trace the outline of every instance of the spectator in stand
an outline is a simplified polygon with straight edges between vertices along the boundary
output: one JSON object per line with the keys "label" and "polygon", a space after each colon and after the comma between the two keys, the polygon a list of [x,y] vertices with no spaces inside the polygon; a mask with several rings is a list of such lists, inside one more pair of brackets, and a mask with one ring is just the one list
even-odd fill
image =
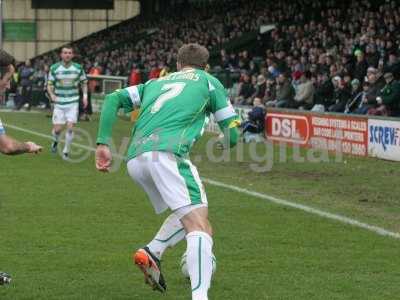
{"label": "spectator in stand", "polygon": [[255,92],[252,97],[253,98],[260,98],[263,102],[266,93],[267,87],[267,83],[265,78],[264,75],[259,75],[257,78],[257,83],[255,87]]}
{"label": "spectator in stand", "polygon": [[288,65],[285,59],[285,55],[286,55],[285,51],[281,50],[282,51],[278,51],[275,55],[276,59],[275,58],[276,68],[277,70],[280,74],[288,72]]}
{"label": "spectator in stand", "polygon": [[[396,53],[398,49],[397,50],[395,44],[390,38],[386,40],[386,45],[385,52],[388,53]],[[397,25],[398,27],[399,23],[398,21]],[[390,36],[390,34],[387,35]]]}
{"label": "spectator in stand", "polygon": [[305,110],[309,110],[313,107],[314,101],[314,94],[315,90],[312,82],[310,79],[311,74],[308,70],[301,75],[299,85],[297,86],[296,93],[294,98],[293,107],[296,108]]}
{"label": "spectator in stand", "polygon": [[383,88],[379,93],[379,95],[376,100],[377,102],[377,107],[369,110],[368,114],[376,115],[391,116],[399,116],[400,110],[400,83],[394,79],[393,73],[388,72],[384,74],[384,78],[386,82],[386,84]]}
{"label": "spectator in stand", "polygon": [[371,67],[378,68],[378,64],[380,59],[380,56],[378,52],[377,54],[376,47],[374,44],[370,44],[366,46],[366,61],[369,67]]}
{"label": "spectator in stand", "polygon": [[358,108],[356,113],[363,114],[367,114],[369,110],[376,107],[377,106],[377,102],[376,100],[378,95],[384,84],[381,80],[381,77],[376,69],[372,67],[368,69],[367,79],[368,85],[368,91],[365,96],[362,103],[361,107],[359,109]]}
{"label": "spectator in stand", "polygon": [[[83,95],[82,90],[79,91],[80,95],[79,108],[79,120],[82,121],[90,121],[90,116],[91,116],[93,112],[92,103],[92,97],[93,93],[98,93],[100,90],[100,83],[98,80],[92,79],[88,81],[88,92],[87,103],[86,108],[82,100],[83,99]],[[102,74],[102,69],[96,61],[93,66],[89,71],[89,75],[94,76],[98,76]]]}
{"label": "spectator in stand", "polygon": [[345,110],[346,103],[347,103],[351,96],[347,85],[345,81],[343,80],[338,76],[337,76],[332,79],[334,90],[334,104],[330,106],[328,110],[331,112],[344,112]]}
{"label": "spectator in stand", "polygon": [[262,98],[263,103],[266,103],[272,101],[276,99],[276,80],[270,77],[266,81],[266,89],[265,94],[263,100]]}
{"label": "spectator in stand", "polygon": [[231,53],[229,57],[229,69],[232,71],[237,71],[239,67],[239,61],[238,57],[235,53]]}
{"label": "spectator in stand", "polygon": [[368,96],[370,92],[370,86],[369,82],[365,82],[363,85],[363,90],[361,95],[360,96],[361,98],[357,107],[354,111],[355,114],[367,114],[368,110],[371,108],[371,104],[369,104]]}
{"label": "spectator in stand", "polygon": [[151,64],[152,66],[149,74],[149,78],[147,79],[155,79],[159,78],[161,70],[154,60],[153,62],[152,60]]}
{"label": "spectator in stand", "polygon": [[255,60],[251,60],[249,63],[249,68],[248,73],[250,76],[255,75],[257,75],[260,71],[258,65],[253,61]]}
{"label": "spectator in stand", "polygon": [[365,80],[369,81],[370,79],[368,78],[373,78],[370,80],[374,80],[375,81],[378,88],[380,89],[385,85],[385,81],[383,76],[382,75],[383,73],[379,70],[373,67],[369,67],[367,71],[367,75],[365,79]]}
{"label": "spectator in stand", "polygon": [[20,79],[19,86],[20,84],[19,91],[20,98],[18,102],[16,109],[19,110],[26,104],[28,104],[28,110],[30,110],[32,105],[32,96],[33,80],[33,76],[35,72],[36,71],[32,68],[30,60],[27,60],[24,65],[20,68],[19,73]]}
{"label": "spectator in stand", "polygon": [[223,69],[228,70],[229,68],[229,59],[227,55],[225,50],[223,48],[220,53],[221,56],[220,65]]}
{"label": "spectator in stand", "polygon": [[34,87],[33,88],[38,94],[38,98],[40,103],[41,103],[40,107],[43,108],[50,109],[50,101],[47,95],[47,84],[49,69],[48,65],[44,65],[44,66],[35,72],[33,76]]}
{"label": "spectator in stand", "polygon": [[[89,80],[88,85],[88,90],[90,93],[94,93],[98,91],[99,85],[99,81],[95,80],[91,79],[93,80]],[[91,76],[96,76],[101,75],[101,68],[97,62],[95,62],[93,66],[89,71],[88,74]]]}
{"label": "spectator in stand", "polygon": [[14,104],[16,103],[15,98],[16,92],[17,94],[18,84],[18,73],[16,70],[10,80],[10,88],[9,88],[5,90],[4,99],[2,96],[0,99],[1,99],[0,102],[1,105],[8,105],[8,103],[12,103],[10,98],[11,94],[13,96]]}
{"label": "spectator in stand", "polygon": [[357,62],[355,66],[354,77],[358,79],[361,82],[363,82],[365,77],[367,73],[368,65],[367,61],[366,61],[364,53],[360,50],[356,50],[355,53],[356,59],[357,57]]}
{"label": "spectator in stand", "polygon": [[395,79],[396,80],[400,80],[400,61],[396,55],[395,53],[390,53],[388,58],[388,62],[386,68],[387,71],[392,73]]}
{"label": "spectator in stand", "polygon": [[264,131],[265,115],[265,108],[263,104],[262,103],[262,99],[258,98],[254,98],[252,110],[248,113],[248,120],[243,123],[242,126],[243,130],[243,134],[245,142],[249,142],[254,139],[254,135],[258,135]]}
{"label": "spectator in stand", "polygon": [[322,73],[317,75],[317,81],[315,85],[315,95],[314,100],[315,106],[313,107],[313,111],[323,112],[327,111],[330,106],[333,105],[333,101],[334,87],[332,81],[328,75],[327,73]]}
{"label": "spectator in stand", "polygon": [[252,96],[255,92],[255,88],[251,81],[251,80],[250,76],[246,73],[244,73],[242,77],[242,82],[239,83],[238,97],[237,102],[242,105],[249,105],[251,102]]}
{"label": "spectator in stand", "polygon": [[142,81],[140,70],[136,64],[133,64],[130,74],[129,79],[129,86],[137,85],[143,82]]}
{"label": "spectator in stand", "polygon": [[266,102],[266,106],[278,107],[279,108],[292,107],[295,94],[295,91],[292,85],[288,79],[286,74],[282,73],[283,74],[280,74],[276,80],[276,100]]}
{"label": "spectator in stand", "polygon": [[[292,83],[295,88],[296,89],[298,88],[296,87],[300,84],[300,80],[303,75],[303,72],[299,70],[295,70],[292,74],[292,79],[293,77]],[[296,66],[293,68],[297,69],[298,67],[298,65],[294,65]]]}
{"label": "spectator in stand", "polygon": [[279,69],[278,71],[276,62],[273,62],[268,68],[268,72],[273,79],[276,79],[280,74]]}
{"label": "spectator in stand", "polygon": [[345,113],[350,113],[354,112],[357,107],[359,107],[359,106],[362,101],[363,92],[361,88],[361,84],[358,79],[353,79],[351,83],[351,97],[347,103],[346,104]]}
{"label": "spectator in stand", "polygon": [[250,66],[249,61],[250,63],[249,54],[247,50],[243,51],[244,52],[239,53],[239,65],[241,69],[243,69],[248,70]]}

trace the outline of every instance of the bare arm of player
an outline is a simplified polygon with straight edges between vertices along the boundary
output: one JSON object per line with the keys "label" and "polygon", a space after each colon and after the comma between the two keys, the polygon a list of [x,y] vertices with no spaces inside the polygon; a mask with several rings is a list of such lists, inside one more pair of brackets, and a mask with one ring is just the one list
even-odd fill
{"label": "bare arm of player", "polygon": [[1,135],[0,136],[0,152],[7,155],[16,155],[26,153],[35,153],[35,154],[39,153],[42,149],[42,147],[32,142],[27,142],[21,143],[10,137],[5,134]]}
{"label": "bare arm of player", "polygon": [[54,86],[52,82],[50,81],[49,80],[47,87],[48,95],[49,93],[52,102],[55,102],[56,100],[56,96],[54,92]]}
{"label": "bare arm of player", "polygon": [[82,82],[81,85],[83,97],[82,96],[83,108],[86,109],[88,105],[88,87],[87,80],[86,80]]}

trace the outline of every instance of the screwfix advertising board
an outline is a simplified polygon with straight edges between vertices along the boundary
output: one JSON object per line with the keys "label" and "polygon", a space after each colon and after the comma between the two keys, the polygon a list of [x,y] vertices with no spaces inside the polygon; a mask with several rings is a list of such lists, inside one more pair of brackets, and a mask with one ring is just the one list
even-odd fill
{"label": "screwfix advertising board", "polygon": [[368,122],[368,142],[369,140],[368,149],[370,156],[389,160],[400,161],[400,121],[381,120],[375,119],[369,119]]}

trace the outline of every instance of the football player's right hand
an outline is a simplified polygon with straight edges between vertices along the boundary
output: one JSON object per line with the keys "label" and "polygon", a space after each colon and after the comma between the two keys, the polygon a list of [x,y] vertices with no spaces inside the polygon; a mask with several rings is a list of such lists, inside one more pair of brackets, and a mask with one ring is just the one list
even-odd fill
{"label": "football player's right hand", "polygon": [[102,172],[109,172],[109,171],[111,167],[112,158],[112,154],[108,146],[106,145],[98,145],[96,151],[95,157],[97,170],[101,171]]}
{"label": "football player's right hand", "polygon": [[28,151],[26,152],[31,153],[32,153],[36,154],[42,151],[42,146],[40,146],[30,141],[29,141],[25,143],[27,145]]}

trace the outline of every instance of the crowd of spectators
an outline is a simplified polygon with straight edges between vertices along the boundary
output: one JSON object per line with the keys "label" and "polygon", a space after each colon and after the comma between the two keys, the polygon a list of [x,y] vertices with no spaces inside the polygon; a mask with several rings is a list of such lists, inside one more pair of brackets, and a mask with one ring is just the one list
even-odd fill
{"label": "crowd of spectators", "polygon": [[0,97],[0,105],[5,105],[20,110],[23,106],[30,110],[32,106],[37,106],[50,109],[50,103],[48,98],[46,95],[46,84],[49,72],[49,68],[46,64],[36,68],[33,66],[30,60],[28,60],[18,65],[16,71],[13,75],[10,82],[10,88],[6,90],[5,97]]}
{"label": "crowd of spectators", "polygon": [[[396,116],[400,115],[400,66],[399,51],[400,7],[394,2],[387,2],[377,7],[372,7],[370,1],[350,1],[337,7],[333,1],[327,1],[327,9],[315,10],[316,14],[306,20],[293,8],[299,4],[287,5],[288,14],[293,11],[293,18],[297,15],[303,22],[281,23],[271,34],[271,40],[263,55],[249,55],[248,51],[227,54],[224,50],[220,55],[220,64],[223,69],[240,73],[240,80],[233,90],[232,94],[236,104],[251,104],[255,97],[261,98],[266,106],[304,109],[308,110]],[[323,4],[314,2],[315,7]]]}
{"label": "crowd of spectators", "polygon": [[[192,4],[184,8],[172,7],[171,11],[167,11],[152,18],[146,19],[138,17],[95,34],[72,44],[81,58],[81,62],[88,71],[95,61],[102,69],[104,75],[128,76],[131,70],[137,67],[143,70],[146,74],[152,71],[156,74],[166,66],[174,68],[177,51],[183,43],[195,42],[204,45],[210,50],[221,46],[245,33],[256,29],[263,23],[256,12],[262,10],[260,4],[266,2],[259,0],[255,1],[236,0],[206,1]],[[57,57],[57,52],[51,52],[35,60],[35,65],[51,64]],[[151,32],[145,38],[138,40],[134,37],[139,36],[146,32]]]}
{"label": "crowd of spectators", "polygon": [[[174,70],[177,49],[184,43],[195,42],[205,45],[212,53],[217,53],[212,71],[238,75],[238,79],[229,90],[234,104],[251,105],[256,97],[264,106],[362,114],[398,115],[400,111],[400,64],[399,53],[400,7],[393,1],[324,1],[304,0],[300,1],[278,0],[274,1],[252,0],[223,0],[210,2],[204,1],[181,9],[176,7],[152,18],[137,17],[73,43],[80,60],[88,73],[95,69],[98,74],[128,76],[130,84],[135,84],[167,74]],[[229,49],[230,42],[238,40],[252,32],[257,32],[261,25],[275,24],[276,28],[264,34],[259,34],[255,46],[239,51]],[[46,72],[46,67],[58,59],[58,52],[51,52],[34,60],[35,78],[42,78]],[[144,38],[135,39],[144,33]]]}

